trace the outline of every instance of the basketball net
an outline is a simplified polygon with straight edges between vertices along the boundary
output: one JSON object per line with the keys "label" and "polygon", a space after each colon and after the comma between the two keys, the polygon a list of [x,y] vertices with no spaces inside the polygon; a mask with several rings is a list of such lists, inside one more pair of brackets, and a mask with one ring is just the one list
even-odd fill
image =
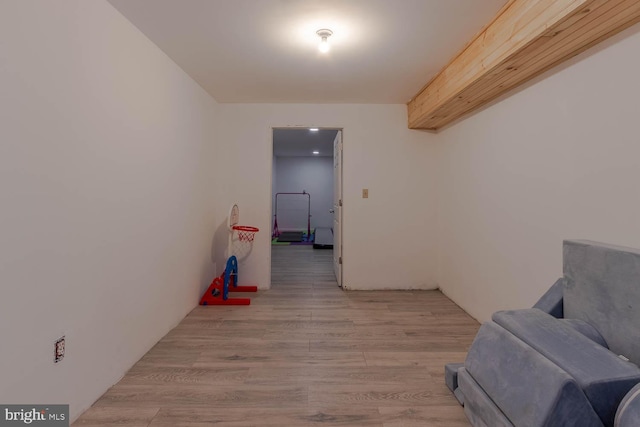
{"label": "basketball net", "polygon": [[259,229],[255,227],[245,226],[239,226],[237,225],[232,227],[231,246],[231,255],[234,255],[239,260],[246,258],[252,250],[254,238]]}

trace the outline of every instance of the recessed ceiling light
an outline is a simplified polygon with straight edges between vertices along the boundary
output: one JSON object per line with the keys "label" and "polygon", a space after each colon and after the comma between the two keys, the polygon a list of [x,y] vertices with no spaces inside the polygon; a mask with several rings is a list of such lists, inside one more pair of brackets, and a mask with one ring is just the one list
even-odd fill
{"label": "recessed ceiling light", "polygon": [[317,128],[310,128],[309,131],[313,132],[317,132],[320,130]]}
{"label": "recessed ceiling light", "polygon": [[312,153],[315,155],[319,155],[321,153],[318,151],[313,151]]}
{"label": "recessed ceiling light", "polygon": [[333,33],[331,30],[327,29],[321,29],[316,32],[316,33],[321,39],[321,40],[318,46],[319,51],[323,53],[327,53],[330,49],[330,47],[328,41],[328,37],[330,37]]}

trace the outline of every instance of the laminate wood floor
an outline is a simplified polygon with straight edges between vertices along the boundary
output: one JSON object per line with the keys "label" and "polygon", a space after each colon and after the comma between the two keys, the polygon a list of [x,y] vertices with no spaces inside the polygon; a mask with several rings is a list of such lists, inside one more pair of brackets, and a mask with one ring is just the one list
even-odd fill
{"label": "laminate wood floor", "polygon": [[254,293],[251,306],[221,306],[197,307],[153,348],[114,386],[75,422],[74,426],[178,427],[231,426],[469,426],[462,409],[444,384],[443,369],[445,363],[462,361],[480,325],[439,291],[341,291],[332,276],[332,250],[315,250],[308,246],[273,246],[272,290]]}

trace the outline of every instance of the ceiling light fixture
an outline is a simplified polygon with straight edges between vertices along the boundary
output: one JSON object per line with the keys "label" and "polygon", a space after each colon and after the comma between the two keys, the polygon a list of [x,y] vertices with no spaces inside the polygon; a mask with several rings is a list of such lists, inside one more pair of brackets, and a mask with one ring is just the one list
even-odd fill
{"label": "ceiling light fixture", "polygon": [[319,155],[321,153],[318,151],[313,151],[312,153],[315,155]]}
{"label": "ceiling light fixture", "polygon": [[317,128],[310,128],[309,131],[312,132],[317,132],[320,130]]}
{"label": "ceiling light fixture", "polygon": [[327,29],[321,29],[316,32],[317,34],[321,39],[320,43],[318,47],[319,51],[323,53],[327,53],[330,49],[330,46],[328,42],[328,38],[334,33],[331,30]]}

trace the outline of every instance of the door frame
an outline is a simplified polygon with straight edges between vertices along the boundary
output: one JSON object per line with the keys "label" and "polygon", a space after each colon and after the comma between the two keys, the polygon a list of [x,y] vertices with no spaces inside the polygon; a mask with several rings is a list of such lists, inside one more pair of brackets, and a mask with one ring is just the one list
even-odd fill
{"label": "door frame", "polygon": [[[292,130],[301,129],[317,128],[321,130],[336,130],[341,133],[342,154],[340,166],[340,191],[343,204],[340,214],[340,224],[341,228],[340,239],[341,251],[343,258],[340,271],[341,279],[344,279],[344,270],[345,266],[344,257],[344,190],[344,128],[337,126],[320,126],[310,125],[306,126],[298,125],[293,126],[273,126],[269,127],[269,134],[270,148],[268,151],[269,156],[268,160],[269,180],[269,198],[268,209],[269,227],[268,231],[270,232],[273,225],[273,211],[274,205],[273,194],[273,190],[275,183],[273,182],[274,174],[273,164],[274,152],[274,141],[273,136],[276,129]],[[271,289],[272,257],[272,249],[271,238],[268,242],[269,247],[267,252],[268,256],[268,289]],[[345,289],[343,285],[340,289]],[[343,280],[340,281],[344,285]]]}
{"label": "door frame", "polygon": [[[343,145],[343,132],[338,129],[334,142],[333,160],[334,166],[334,172],[333,176],[334,180],[338,177],[339,182],[337,187],[334,181],[334,189],[337,189],[338,194],[333,194],[334,225],[335,223],[335,209],[338,209],[338,224],[337,231],[332,229],[335,244],[337,240],[337,245],[334,244],[333,252],[333,268],[339,287],[344,289],[343,282],[343,249],[342,245],[343,239],[343,205],[344,207],[343,198],[343,154],[344,150]],[[339,165],[339,170],[335,171],[335,164],[337,158]],[[336,141],[338,141],[338,151],[336,154]],[[335,233],[338,233],[338,239],[336,239]],[[335,203],[336,199],[338,202],[336,207]],[[338,261],[336,266],[336,255]]]}

